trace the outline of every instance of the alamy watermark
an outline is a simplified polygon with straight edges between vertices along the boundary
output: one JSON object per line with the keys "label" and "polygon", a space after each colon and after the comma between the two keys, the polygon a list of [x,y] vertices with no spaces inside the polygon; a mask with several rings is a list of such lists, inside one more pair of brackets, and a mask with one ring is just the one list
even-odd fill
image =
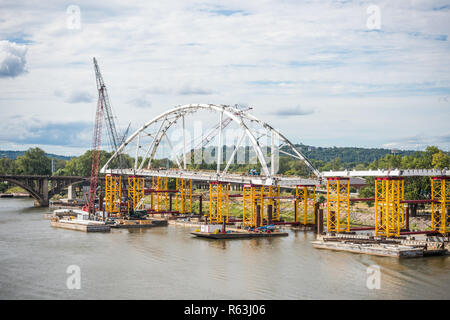
{"label": "alamy watermark", "polygon": [[81,29],[81,11],[79,6],[77,5],[69,5],[66,10],[66,16],[67,14],[66,21],[66,25],[67,29],[72,30],[77,30]]}
{"label": "alamy watermark", "polygon": [[66,279],[66,285],[68,289],[72,290],[77,289],[77,290],[81,289],[81,268],[77,265],[71,265],[67,267],[66,272],[66,273],[71,275]]}
{"label": "alamy watermark", "polygon": [[381,28],[381,11],[379,6],[371,4],[367,7],[366,12],[369,16],[366,21],[366,25],[369,30],[380,30]]}
{"label": "alamy watermark", "polygon": [[369,290],[380,289],[381,287],[381,274],[380,267],[377,265],[372,265],[368,267],[367,266],[366,272],[368,275],[366,282],[366,285]]}
{"label": "alamy watermark", "polygon": [[194,121],[192,130],[184,130],[178,127],[165,134],[165,136],[160,139],[168,144],[169,148],[165,147],[170,159],[180,163],[184,162],[183,155],[185,151],[188,155],[186,158],[186,164],[212,164],[217,163],[218,158],[224,167],[228,164],[249,164],[266,163],[269,168],[273,167],[274,173],[278,172],[279,166],[279,147],[281,144],[280,136],[274,131],[270,132],[264,129],[247,131],[240,128],[233,128],[223,129],[219,140],[217,131],[212,135],[209,134],[210,131],[204,132],[202,122],[200,121]]}

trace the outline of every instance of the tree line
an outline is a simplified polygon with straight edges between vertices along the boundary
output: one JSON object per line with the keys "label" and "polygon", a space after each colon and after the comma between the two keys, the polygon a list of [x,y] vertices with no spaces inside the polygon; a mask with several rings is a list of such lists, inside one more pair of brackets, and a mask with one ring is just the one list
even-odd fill
{"label": "tree line", "polygon": [[[309,158],[313,165],[320,171],[352,169],[359,170],[374,169],[393,169],[397,168],[406,169],[427,169],[434,168],[439,169],[450,168],[450,155],[434,146],[428,146],[425,151],[408,152],[404,154],[387,154],[370,162],[355,162],[352,157],[347,157],[343,160],[337,156],[328,161],[314,158],[312,153]],[[60,159],[50,158],[41,148],[30,148],[14,160],[6,157],[0,158],[0,174],[46,175],[75,176],[90,176],[91,170],[92,150],[87,151],[78,157],[74,157],[69,160]],[[407,178],[405,192],[405,198],[410,199],[422,199],[429,198],[431,189],[429,178]],[[278,174],[311,177],[312,173],[304,163],[288,156],[280,155]],[[253,168],[259,170],[261,169],[259,164],[232,164],[228,172],[244,173]],[[176,167],[176,163],[168,159],[155,159],[152,163],[152,168],[169,168]],[[368,186],[361,190],[360,195],[364,197],[374,197],[373,178],[367,177]],[[201,163],[189,165],[189,169],[216,170],[216,164]],[[99,156],[99,168],[101,168],[112,155],[112,152],[101,150]],[[121,165],[129,168],[134,166],[135,159],[127,155],[122,155]],[[7,185],[0,183],[0,192],[4,192]],[[345,149],[355,149],[359,153],[361,148],[343,148]],[[52,159],[53,159],[53,171],[52,173]],[[148,165],[148,159],[144,166]]]}

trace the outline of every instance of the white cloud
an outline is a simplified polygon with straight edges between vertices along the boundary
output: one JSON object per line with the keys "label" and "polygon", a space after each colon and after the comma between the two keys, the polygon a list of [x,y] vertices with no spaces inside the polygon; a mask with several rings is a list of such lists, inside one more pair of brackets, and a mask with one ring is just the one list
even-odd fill
{"label": "white cloud", "polygon": [[69,103],[88,103],[93,101],[94,99],[94,97],[90,92],[77,90],[70,93],[70,94],[65,101]]}
{"label": "white cloud", "polygon": [[285,117],[298,116],[302,116],[309,115],[313,113],[314,113],[314,109],[310,108],[304,108],[299,105],[298,105],[294,107],[287,107],[275,108],[277,109],[272,112],[272,114],[279,116]]}
{"label": "white cloud", "polygon": [[[441,8],[440,1],[378,1],[382,22],[380,31],[367,31],[367,8],[373,1],[243,1],[232,0],[225,2],[170,1],[143,3],[136,1],[80,1],[81,27],[78,31],[66,29],[66,9],[57,1],[48,1],[42,8],[12,1],[0,3],[0,39],[9,39],[20,31],[28,40],[27,67],[30,71],[27,77],[1,78],[0,108],[8,115],[30,114],[45,122],[49,117],[63,121],[94,122],[96,87],[92,64],[93,55],[98,59],[120,126],[140,124],[174,106],[187,103],[236,103],[243,100],[255,108],[251,112],[282,130],[291,140],[313,145],[345,145],[378,146],[429,130],[444,136],[448,121],[448,105],[442,101],[450,95],[450,51],[448,35],[450,28],[449,9]],[[297,117],[295,121],[287,117],[266,117],[278,106],[298,106],[319,106],[307,117]],[[335,125],[341,128],[338,134],[328,134]],[[76,105],[70,103],[81,99],[85,101]],[[339,124],[343,121],[349,123],[343,128]],[[448,147],[448,143],[440,142],[439,146]],[[63,91],[69,95],[61,99]]]}
{"label": "white cloud", "polygon": [[26,63],[26,59],[27,47],[24,45],[19,45],[13,42],[11,42],[4,40],[0,42],[0,78],[8,77],[13,78],[18,76],[26,72],[26,68],[25,67]]}

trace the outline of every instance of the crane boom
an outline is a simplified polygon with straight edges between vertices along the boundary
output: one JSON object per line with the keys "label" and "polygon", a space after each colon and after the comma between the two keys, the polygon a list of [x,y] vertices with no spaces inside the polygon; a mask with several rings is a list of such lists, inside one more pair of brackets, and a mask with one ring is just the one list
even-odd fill
{"label": "crane boom", "polygon": [[95,120],[93,140],[91,172],[89,195],[86,211],[88,211],[90,215],[95,215],[95,202],[98,179],[99,158],[99,154],[101,143],[102,128],[103,116],[103,109],[104,111],[103,103],[102,92],[103,91],[99,90],[99,96],[98,100]]}
{"label": "crane boom", "polygon": [[107,125],[108,129],[108,133],[111,145],[111,146],[115,152],[120,146],[120,139],[116,127],[115,123],[114,116],[107,91],[106,87],[97,62],[96,57],[93,58],[95,71],[96,76],[97,88],[99,92],[99,97],[101,97],[103,101],[105,121]]}
{"label": "crane boom", "polygon": [[94,129],[92,152],[91,171],[89,194],[88,201],[84,209],[89,212],[90,215],[95,215],[95,201],[98,182],[99,156],[101,145],[103,118],[104,117],[107,125],[110,142],[115,152],[118,148],[120,143],[117,132],[114,120],[114,117],[107,92],[96,58],[93,58],[98,94],[98,98]]}

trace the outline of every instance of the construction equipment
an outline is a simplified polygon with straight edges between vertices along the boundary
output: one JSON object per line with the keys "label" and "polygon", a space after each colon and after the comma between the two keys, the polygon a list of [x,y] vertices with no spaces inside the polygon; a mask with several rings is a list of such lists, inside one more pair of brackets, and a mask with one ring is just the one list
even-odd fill
{"label": "construction equipment", "polygon": [[[101,143],[102,126],[104,106],[103,90],[101,86],[99,88],[99,82],[97,78],[97,86],[99,95],[98,100],[95,120],[93,140],[92,154],[91,173],[89,195],[87,204],[83,208],[83,210],[89,212],[90,217],[95,215],[95,203],[98,180],[99,154]],[[96,63],[95,58],[94,59],[94,63]]]}
{"label": "construction equipment", "polygon": [[97,62],[95,56],[93,59],[96,77],[97,87],[99,91],[99,97],[102,101],[105,113],[104,112],[105,119],[108,129],[108,134],[113,151],[115,151],[119,148],[120,139],[117,132],[112,109],[106,87]]}
{"label": "construction equipment", "polygon": [[[90,187],[88,202],[83,209],[91,214],[95,214],[95,203],[98,180],[99,158],[99,154],[101,146],[101,141],[103,117],[104,115],[107,126],[110,143],[114,152],[116,151],[124,139],[125,135],[121,140],[118,136],[114,120],[114,117],[105,84],[96,59],[94,56],[93,60],[98,94],[98,100],[95,121],[93,142]],[[119,156],[118,158],[119,168],[122,168],[123,158]],[[108,193],[105,197],[109,197]]]}
{"label": "construction equipment", "polygon": [[139,220],[146,219],[147,215],[147,211],[144,208],[144,197],[140,198],[139,202],[136,203],[134,207],[133,206],[133,200],[129,196],[128,201],[128,214],[126,215],[126,219],[135,220]]}

